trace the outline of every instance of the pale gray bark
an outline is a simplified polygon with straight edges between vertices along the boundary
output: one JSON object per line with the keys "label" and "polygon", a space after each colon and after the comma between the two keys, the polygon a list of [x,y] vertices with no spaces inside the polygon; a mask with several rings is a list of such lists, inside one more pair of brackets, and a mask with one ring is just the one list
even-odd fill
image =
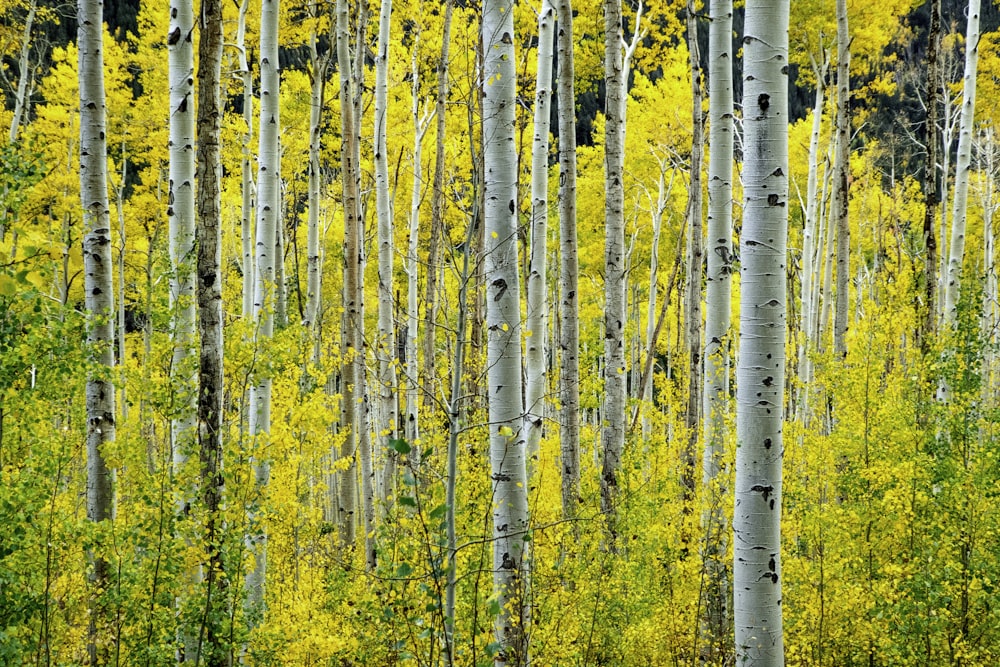
{"label": "pale gray bark", "polygon": [[849,106],[849,91],[850,39],[846,0],[837,0],[837,40],[838,48],[837,77],[837,113],[834,170],[834,188],[832,196],[833,215],[837,226],[837,263],[836,296],[834,322],[834,350],[837,356],[843,358],[847,353],[846,336],[848,325],[850,290],[850,239],[849,206],[850,144],[851,136]]}
{"label": "pale gray bark", "polygon": [[549,0],[543,0],[538,15],[538,46],[531,175],[532,207],[531,216],[529,273],[527,278],[526,387],[526,431],[529,465],[532,469],[538,457],[539,444],[542,436],[544,412],[544,399],[548,391],[548,379],[545,350],[545,342],[548,324],[547,281],[548,167],[550,110],[555,11]]}
{"label": "pale gray bark", "polygon": [[580,463],[579,366],[579,321],[576,195],[577,170],[576,153],[574,45],[573,32],[573,10],[571,0],[557,0],[558,22],[557,38],[558,52],[558,68],[557,79],[560,182],[558,199],[560,239],[560,375],[559,379],[560,419],[560,444],[563,517],[574,518],[579,500]]}
{"label": "pale gray bark", "polygon": [[976,79],[978,67],[980,0],[969,0],[967,18],[966,51],[962,105],[952,218],[952,224],[944,314],[946,327],[953,327],[956,323],[965,240],[967,204],[972,145],[972,137],[976,97]]}
{"label": "pale gray bark", "polygon": [[661,235],[663,216],[673,184],[676,172],[672,173],[669,186],[665,180],[666,161],[660,158],[657,196],[652,212],[652,222],[653,226],[647,307],[645,340],[646,360],[640,373],[637,385],[641,386],[642,412],[642,442],[647,442],[651,434],[651,421],[648,414],[653,408],[653,373],[644,371],[646,366],[652,369],[652,362],[656,354],[655,344],[659,261],[659,243]]}
{"label": "pale gray bark", "polygon": [[[307,277],[306,300],[303,321],[303,327],[314,331],[318,324],[321,300],[320,204],[322,177],[320,171],[320,154],[322,146],[322,124],[326,79],[330,60],[329,51],[321,55],[318,50],[315,21],[309,36],[311,82],[309,163],[308,176],[307,260]],[[318,347],[315,347],[314,357],[318,357]]]}
{"label": "pale gray bark", "polygon": [[[110,369],[107,373],[90,373],[86,383],[87,436],[87,519],[95,524],[112,519],[114,499],[113,474],[105,459],[104,450],[115,438],[115,391],[110,370],[114,367],[113,336],[114,311],[110,217],[107,182],[106,116],[102,36],[103,28],[103,3],[99,0],[78,0],[78,21],[80,128],[80,194],[83,213],[83,250],[85,305],[88,333],[87,342],[93,364]],[[110,622],[100,592],[107,588],[110,573],[100,542],[88,553],[90,586],[88,648],[91,665],[103,664],[112,640]]]}
{"label": "pale gray bark", "polygon": [[732,259],[732,210],[733,122],[734,106],[732,84],[732,0],[714,0],[710,3],[709,44],[709,103],[708,236],[703,394],[704,444],[702,463],[702,480],[708,500],[702,519],[706,576],[702,630],[702,645],[711,659],[721,658],[728,642],[728,590],[727,571],[724,561],[728,540],[725,514],[721,507],[727,491],[720,484],[719,474],[727,436],[726,424],[729,407],[729,360]]}
{"label": "pale gray bark", "polygon": [[[255,345],[259,350],[269,344],[274,328],[275,286],[276,248],[277,227],[280,205],[279,160],[279,140],[280,118],[278,60],[278,25],[279,0],[261,0],[260,64],[260,101],[256,225],[256,264],[253,315],[255,323]],[[248,624],[252,628],[263,622],[267,557],[267,533],[260,515],[259,506],[263,503],[270,477],[270,463],[265,454],[265,447],[270,430],[272,379],[266,370],[267,364],[261,364],[257,371],[256,383],[250,389],[249,431],[256,451],[252,459],[256,498],[248,511],[247,548],[254,557],[254,568],[246,577],[245,585],[247,594],[246,606]]]}
{"label": "pale gray bark", "polygon": [[747,3],[744,43],[744,219],[741,240],[742,299],[740,313],[740,352],[737,365],[737,442],[734,521],[734,608],[736,664],[765,667],[784,665],[782,626],[780,529],[783,449],[782,428],[785,359],[788,168],[787,68],[789,0],[752,0]]}
{"label": "pale gray bark", "polygon": [[253,243],[254,235],[255,187],[251,163],[251,149],[253,138],[253,79],[248,60],[245,42],[246,20],[250,0],[242,0],[239,8],[236,43],[240,69],[240,76],[243,88],[243,118],[246,125],[246,133],[243,137],[241,160],[242,195],[241,228],[243,281],[242,282],[242,316],[246,319],[253,317],[253,305],[256,265]]}
{"label": "pale gray bark", "polygon": [[[171,0],[170,25],[167,39],[170,89],[169,162],[169,189],[167,215],[169,222],[169,250],[171,262],[170,291],[173,354],[171,366],[171,384],[175,402],[171,430],[173,469],[181,490],[178,500],[177,517],[182,521],[193,503],[194,480],[187,473],[187,462],[195,447],[197,435],[197,378],[195,337],[196,319],[195,302],[196,280],[195,223],[195,121],[193,32],[194,28],[194,12],[191,0]],[[182,617],[179,634],[183,650],[181,660],[196,653],[196,638]],[[198,578],[197,569],[184,573],[189,584],[194,584]],[[185,591],[182,596],[190,595],[190,591]]]}
{"label": "pale gray bark", "polygon": [[[33,80],[33,75],[30,71],[30,52],[32,44],[31,36],[38,5],[36,0],[31,0],[25,22],[21,38],[21,45],[18,63],[19,78],[14,99],[14,107],[9,132],[9,140],[11,144],[17,140],[19,131],[27,106],[27,101],[29,94],[29,82]],[[3,239],[3,231],[0,227],[0,239]]]}
{"label": "pale gray bark", "polygon": [[395,302],[393,212],[390,199],[387,146],[387,101],[389,38],[392,0],[381,0],[376,66],[374,121],[376,207],[378,223],[378,336],[376,342],[376,351],[379,367],[379,420],[376,424],[377,441],[376,445],[384,458],[384,463],[379,480],[379,499],[383,507],[387,506],[394,491],[397,452],[390,446],[397,435],[397,408],[396,397],[399,389],[394,361],[395,339],[393,308]]}
{"label": "pale gray bark", "polygon": [[499,650],[493,662],[499,665],[528,665],[528,625],[530,618],[528,603],[529,565],[528,549],[529,525],[523,420],[521,365],[520,283],[518,265],[516,203],[517,161],[514,140],[516,88],[513,7],[512,0],[484,0],[482,8],[483,78],[482,85],[485,207],[484,214],[486,236],[485,261],[487,292],[487,388],[493,497],[493,566],[494,598],[500,607],[494,623]]}
{"label": "pale gray bark", "polygon": [[625,251],[623,207],[624,193],[623,173],[624,163],[622,100],[625,94],[625,82],[623,78],[622,29],[622,0],[606,0],[604,7],[605,35],[606,124],[605,131],[605,252],[604,379],[605,393],[602,420],[602,445],[604,453],[601,476],[601,508],[606,517],[609,540],[613,544],[616,538],[616,505],[618,489],[618,474],[624,445],[625,425],[625,379],[624,336],[625,314]]}

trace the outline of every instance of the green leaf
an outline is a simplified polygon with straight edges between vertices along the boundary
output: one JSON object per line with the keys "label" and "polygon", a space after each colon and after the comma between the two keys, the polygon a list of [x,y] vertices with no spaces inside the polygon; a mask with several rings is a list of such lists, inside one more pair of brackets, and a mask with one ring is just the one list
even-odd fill
{"label": "green leaf", "polygon": [[436,520],[440,519],[444,517],[447,511],[447,504],[441,504],[433,509],[429,514],[429,518],[432,520]]}
{"label": "green leaf", "polygon": [[395,576],[399,578],[404,578],[409,576],[413,573],[413,569],[407,562],[403,562],[398,565],[396,571]]}
{"label": "green leaf", "polygon": [[409,454],[412,448],[405,439],[392,439],[389,443],[390,447],[400,454]]}
{"label": "green leaf", "polygon": [[401,506],[409,507],[414,508],[417,506],[414,498],[409,496],[403,496],[399,497],[398,501]]}

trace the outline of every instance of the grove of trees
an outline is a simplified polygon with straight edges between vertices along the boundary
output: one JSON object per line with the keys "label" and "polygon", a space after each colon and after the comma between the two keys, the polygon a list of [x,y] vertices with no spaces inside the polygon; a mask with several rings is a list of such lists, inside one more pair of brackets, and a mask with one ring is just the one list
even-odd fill
{"label": "grove of trees", "polygon": [[653,665],[996,665],[1000,659],[1000,297],[995,262],[1000,169],[1000,11],[977,0],[682,1],[342,0],[112,0],[0,0],[0,124],[8,131],[0,143],[0,665],[404,666]]}

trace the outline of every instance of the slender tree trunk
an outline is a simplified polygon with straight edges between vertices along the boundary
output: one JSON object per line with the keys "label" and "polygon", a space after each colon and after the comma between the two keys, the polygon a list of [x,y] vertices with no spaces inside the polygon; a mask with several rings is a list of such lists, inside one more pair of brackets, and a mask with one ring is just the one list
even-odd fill
{"label": "slender tree trunk", "polygon": [[[14,107],[9,130],[9,140],[11,144],[17,140],[20,127],[28,105],[29,81],[33,80],[33,75],[29,73],[30,69],[30,52],[32,44],[31,36],[34,22],[37,12],[37,0],[31,0],[21,38],[20,51],[18,62],[18,69],[19,77],[14,100]],[[4,239],[2,229],[0,229],[0,240]]]}
{"label": "slender tree trunk", "polygon": [[920,334],[922,349],[927,350],[936,329],[937,307],[936,303],[937,281],[937,245],[935,237],[934,224],[939,195],[937,165],[937,150],[938,102],[940,95],[940,85],[938,55],[940,32],[940,0],[931,0],[929,39],[927,58],[928,67],[927,76],[928,87],[927,96],[927,118],[925,126],[925,144],[927,151],[927,157],[923,184],[925,209],[924,214],[923,234],[925,250],[924,277],[924,295],[925,305],[924,319]]}
{"label": "slender tree trunk", "polygon": [[549,0],[543,0],[539,11],[536,92],[534,115],[534,132],[532,152],[532,187],[531,239],[527,294],[527,319],[526,346],[527,356],[526,391],[526,428],[529,464],[532,469],[538,458],[544,415],[544,398],[548,391],[548,379],[545,350],[545,340],[548,326],[547,281],[548,165],[551,88],[555,11]]}
{"label": "slender tree trunk", "polygon": [[[171,268],[170,297],[171,304],[173,356],[171,366],[171,382],[175,399],[175,415],[171,422],[171,440],[174,473],[181,487],[177,510],[178,520],[183,522],[193,504],[194,480],[187,475],[186,464],[195,447],[197,411],[195,327],[196,258],[195,243],[195,122],[193,33],[194,29],[194,12],[191,0],[171,0],[168,40],[170,95],[170,165],[168,209]],[[180,663],[196,653],[195,640],[183,611],[184,600],[191,594],[186,589],[179,602],[181,607],[179,637],[183,651]],[[198,582],[197,570],[185,573],[189,586]]]}
{"label": "slender tree trunk", "polygon": [[309,36],[311,72],[310,138],[309,151],[307,243],[307,293],[303,326],[313,332],[314,362],[318,360],[318,341],[315,334],[317,329],[321,304],[321,292],[322,288],[321,275],[320,216],[322,176],[320,172],[320,156],[322,145],[322,125],[326,80],[330,60],[329,53],[319,55],[315,21]]}
{"label": "slender tree trunk", "polygon": [[[105,459],[105,448],[115,440],[115,391],[110,370],[114,367],[113,327],[114,315],[110,215],[107,191],[107,160],[103,45],[103,2],[99,0],[78,0],[78,23],[80,120],[80,194],[83,211],[83,248],[85,304],[88,332],[87,343],[93,363],[108,369],[107,373],[90,373],[86,385],[87,437],[87,519],[98,525],[113,518],[114,493],[113,474]],[[104,539],[98,537],[88,555],[90,584],[88,650],[90,665],[105,664],[113,640],[103,592],[109,585],[110,565],[104,552]]]}
{"label": "slender tree trunk", "polygon": [[719,479],[721,462],[727,438],[726,424],[729,406],[729,359],[732,258],[732,204],[733,124],[734,107],[732,84],[732,0],[713,0],[710,5],[709,42],[709,105],[708,236],[703,404],[704,418],[704,446],[702,462],[702,478],[707,500],[702,517],[706,584],[702,626],[702,645],[710,661],[722,659],[728,639],[728,591],[727,570],[724,560],[727,549],[727,526],[722,504],[727,494]]}
{"label": "slender tree trunk", "polygon": [[390,200],[387,147],[387,101],[389,38],[392,0],[381,0],[376,66],[375,102],[374,109],[375,177],[379,256],[378,275],[378,338],[376,342],[376,353],[379,365],[379,423],[375,426],[378,437],[377,446],[384,457],[384,463],[379,485],[379,500],[383,506],[387,506],[394,491],[396,455],[391,443],[397,436],[397,411],[396,396],[399,389],[394,361],[395,345],[395,325],[393,314],[395,293],[394,268],[393,212]]}
{"label": "slender tree trunk", "polygon": [[520,285],[518,265],[516,203],[517,158],[514,143],[516,84],[513,8],[512,0],[484,0],[482,8],[482,37],[484,50],[483,91],[483,121],[486,246],[485,257],[487,292],[487,378],[493,508],[493,563],[494,597],[500,608],[495,620],[496,641],[500,644],[494,665],[528,665],[529,581],[529,524],[523,419],[521,364]]}
{"label": "slender tree trunk", "polygon": [[625,253],[623,209],[624,193],[623,175],[624,163],[622,100],[625,94],[625,82],[623,78],[622,33],[622,0],[606,0],[604,7],[605,35],[606,126],[605,131],[605,311],[604,320],[605,362],[604,377],[605,393],[602,426],[602,445],[604,453],[601,476],[601,508],[606,517],[609,540],[613,548],[617,536],[616,509],[620,463],[624,446],[625,392],[624,326],[625,322]]}
{"label": "slender tree trunk", "polygon": [[240,75],[243,87],[243,116],[246,127],[246,133],[243,137],[241,161],[242,194],[241,227],[243,280],[242,285],[242,317],[247,320],[253,316],[253,305],[256,265],[253,243],[254,235],[254,213],[255,209],[254,194],[255,188],[251,163],[251,149],[253,138],[253,79],[248,60],[245,42],[246,21],[250,0],[242,0],[239,9],[237,32],[237,49],[240,67]]}
{"label": "slender tree trunk", "polygon": [[198,433],[201,469],[201,493],[204,506],[204,597],[195,663],[203,660],[207,667],[224,667],[229,657],[225,628],[228,577],[224,576],[222,499],[225,487],[222,471],[223,399],[225,387],[223,380],[223,324],[221,290],[221,187],[220,132],[221,114],[222,6],[220,0],[202,0],[201,7],[198,70],[198,90],[197,147],[195,181],[197,185],[197,292],[200,348],[198,408]]}
{"label": "slender tree trunk", "polygon": [[686,413],[686,425],[688,429],[688,442],[685,453],[685,463],[683,475],[684,491],[687,501],[693,501],[695,492],[695,461],[703,396],[701,391],[702,377],[701,341],[702,317],[701,299],[702,295],[703,237],[702,214],[702,181],[701,177],[703,148],[701,70],[697,23],[693,0],[688,3],[686,20],[692,97],[692,139],[688,204],[687,213],[689,217],[688,234],[688,275],[685,305],[686,344],[688,355],[688,403]]}
{"label": "slender tree trunk", "polygon": [[659,159],[660,175],[659,173],[657,198],[652,215],[653,229],[649,282],[649,290],[647,302],[647,317],[645,339],[646,361],[639,375],[637,386],[641,386],[642,412],[642,438],[644,443],[648,441],[651,433],[651,422],[649,414],[653,407],[653,373],[645,373],[645,366],[651,367],[656,354],[655,339],[655,327],[659,269],[659,245],[661,234],[663,216],[673,184],[674,174],[672,174],[669,187],[665,181],[666,162]]}
{"label": "slender tree trunk", "polygon": [[571,0],[557,0],[558,24],[557,36],[558,54],[557,82],[560,180],[558,197],[560,240],[560,360],[559,395],[561,408],[560,415],[560,438],[563,517],[574,518],[579,500],[580,462],[579,441],[579,324],[576,185],[577,180],[574,69],[573,11]]}
{"label": "slender tree trunk", "polygon": [[972,145],[972,137],[976,97],[976,81],[978,62],[980,0],[969,0],[966,42],[966,54],[963,89],[963,95],[956,169],[956,175],[948,272],[944,311],[946,328],[955,327],[960,289],[960,281],[964,256],[968,187]]}
{"label": "slender tree trunk", "polygon": [[846,335],[848,327],[850,288],[850,239],[849,206],[850,145],[851,135],[849,105],[849,89],[850,43],[846,0],[837,0],[837,37],[838,51],[837,74],[837,115],[834,169],[833,214],[837,224],[837,276],[834,324],[834,350],[837,356],[843,358],[847,353]]}
{"label": "slender tree trunk", "polygon": [[[275,315],[275,267],[280,258],[276,256],[276,241],[280,202],[279,163],[279,136],[280,122],[278,56],[278,24],[279,0],[262,0],[261,10],[260,61],[260,100],[258,166],[257,186],[256,265],[253,317],[255,322],[255,346],[263,356],[273,334]],[[267,558],[267,535],[260,510],[266,496],[270,473],[270,463],[265,454],[270,429],[272,380],[264,363],[258,370],[256,383],[250,389],[250,435],[253,441],[252,467],[255,479],[255,499],[248,510],[247,549],[254,557],[254,569],[245,577],[247,622],[251,629],[263,623]]]}
{"label": "slender tree trunk", "polygon": [[436,335],[438,275],[440,260],[442,238],[444,234],[444,205],[446,106],[449,92],[448,77],[450,39],[453,5],[453,0],[445,0],[441,55],[438,63],[437,78],[435,170],[432,189],[431,220],[426,282],[425,315],[423,380],[424,384],[423,408],[431,410],[436,398]]}
{"label": "slender tree trunk", "polygon": [[789,1],[752,0],[747,4],[744,43],[744,220],[741,238],[742,296],[740,315],[740,352],[737,365],[737,441],[734,528],[734,607],[736,664],[765,667],[784,665],[782,626],[780,530],[783,444],[782,433],[786,324],[786,268],[788,169],[787,65]]}

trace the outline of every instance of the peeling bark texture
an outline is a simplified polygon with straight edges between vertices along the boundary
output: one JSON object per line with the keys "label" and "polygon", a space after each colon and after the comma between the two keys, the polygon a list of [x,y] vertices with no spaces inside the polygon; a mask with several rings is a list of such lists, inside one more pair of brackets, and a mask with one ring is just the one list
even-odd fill
{"label": "peeling bark texture", "polygon": [[485,253],[487,320],[487,391],[493,497],[493,568],[494,598],[500,606],[495,621],[496,639],[500,646],[494,661],[495,665],[516,666],[528,665],[529,581],[529,524],[523,422],[521,363],[520,284],[518,265],[516,202],[517,157],[514,142],[516,86],[513,9],[513,0],[484,0],[482,7],[482,36],[484,51],[483,90],[483,123],[485,219],[486,242]]}
{"label": "peeling bark texture", "polygon": [[622,98],[625,94],[625,82],[623,78],[622,27],[622,0],[606,0],[604,7],[605,31],[606,126],[605,131],[605,260],[604,375],[605,397],[601,432],[604,455],[601,474],[601,508],[606,517],[609,542],[613,549],[616,538],[616,505],[618,490],[618,473],[624,446],[625,424],[625,384],[626,372],[624,351],[625,293],[624,189],[623,178],[624,162]]}
{"label": "peeling bark texture", "polygon": [[560,238],[560,375],[559,379],[560,419],[560,439],[563,517],[574,518],[579,500],[580,463],[579,442],[579,320],[576,200],[576,183],[577,179],[574,72],[573,11],[571,0],[557,0],[558,28],[557,33],[558,55],[557,91],[559,122],[558,131],[560,176],[558,202]]}
{"label": "peeling bark texture", "polygon": [[834,170],[834,190],[832,196],[833,215],[837,225],[837,245],[836,256],[837,270],[834,324],[834,351],[838,357],[843,358],[847,355],[846,333],[847,335],[850,292],[850,234],[849,211],[850,142],[851,136],[849,105],[850,99],[849,76],[850,54],[850,40],[846,0],[837,0],[837,37],[838,51],[837,74],[837,113]]}
{"label": "peeling bark texture", "polygon": [[197,146],[195,179],[197,186],[197,290],[200,348],[198,391],[198,432],[201,472],[201,492],[205,515],[203,569],[204,591],[203,614],[204,624],[200,632],[195,664],[202,662],[209,667],[222,667],[228,664],[228,650],[225,627],[228,581],[225,576],[221,544],[223,531],[222,502],[225,487],[222,473],[223,451],[223,317],[221,293],[221,188],[220,131],[222,110],[221,93],[221,66],[223,46],[222,23],[222,6],[220,0],[202,0],[201,5],[198,71],[198,91]]}
{"label": "peeling bark texture", "polygon": [[[256,227],[256,269],[253,311],[255,324],[255,347],[259,349],[269,344],[274,330],[275,285],[277,232],[280,203],[278,169],[280,157],[279,148],[280,113],[279,100],[278,51],[279,0],[261,0],[260,64],[260,99]],[[267,534],[259,509],[266,495],[270,474],[270,464],[265,454],[268,435],[270,431],[272,380],[265,371],[259,371],[256,384],[250,388],[250,435],[253,441],[252,467],[255,480],[255,497],[248,510],[248,525],[245,538],[248,551],[254,555],[254,567],[245,580],[247,621],[251,629],[263,622],[267,558]]]}
{"label": "peeling bark texture", "polygon": [[[197,438],[197,378],[195,338],[196,319],[195,184],[194,32],[194,12],[191,0],[172,0],[167,41],[170,91],[169,152],[169,190],[167,214],[169,222],[169,251],[171,262],[170,293],[173,353],[171,367],[171,387],[175,395],[176,415],[171,421],[171,443],[174,474],[181,487],[176,509],[180,530],[194,502],[194,477],[186,473],[187,462],[195,447]],[[195,638],[183,612],[184,601],[193,591],[184,589],[179,598],[180,622],[178,632],[183,658],[197,653]],[[189,568],[184,577],[186,586],[197,584],[198,568]],[[183,536],[190,541],[190,535]]]}
{"label": "peeling bark texture", "polygon": [[424,385],[423,406],[424,410],[432,410],[436,399],[436,358],[437,286],[442,237],[444,233],[444,214],[446,106],[449,92],[448,73],[451,26],[453,10],[453,0],[444,0],[444,16],[442,32],[442,48],[437,70],[436,134],[435,170],[432,189],[431,218],[426,284],[425,315],[425,327],[423,343],[424,360],[422,376]]}
{"label": "peeling bark texture", "polygon": [[734,525],[734,611],[736,664],[757,667],[778,667],[784,664],[782,628],[780,531],[783,442],[782,438],[786,324],[786,266],[788,181],[787,94],[789,0],[753,0],[747,4],[744,44],[744,220],[741,238],[741,264],[740,352],[737,365],[737,440]]}
{"label": "peeling bark texture", "polygon": [[[78,19],[80,122],[80,194],[83,212],[83,249],[85,304],[88,336],[87,343],[93,363],[109,370],[99,376],[92,373],[86,383],[87,438],[87,519],[96,524],[112,519],[114,502],[113,475],[105,460],[104,448],[115,441],[115,391],[110,370],[114,368],[113,329],[114,315],[110,215],[107,184],[106,116],[102,36],[103,28],[103,3],[99,0],[78,0]],[[90,593],[89,606],[88,652],[91,665],[104,664],[112,641],[110,619],[101,594],[109,584],[110,569],[100,539],[88,555]]]}
{"label": "peeling bark texture", "polygon": [[547,285],[548,164],[550,111],[555,11],[549,0],[543,0],[539,11],[537,68],[532,155],[532,196],[529,269],[527,281],[527,313],[526,352],[527,359],[525,428],[527,433],[529,467],[533,468],[538,458],[538,451],[543,429],[544,399],[548,391],[548,379],[545,350],[545,342],[548,324]]}
{"label": "peeling bark texture", "polygon": [[378,336],[375,347],[379,366],[379,420],[376,425],[377,445],[384,462],[379,479],[379,500],[382,507],[387,507],[394,492],[397,453],[390,444],[397,436],[397,406],[396,399],[399,389],[393,355],[395,351],[395,324],[393,312],[395,302],[393,216],[389,188],[386,111],[387,105],[389,37],[392,0],[381,0],[378,41],[376,57],[376,72],[374,120],[376,206],[378,223]]}
{"label": "peeling bark texture", "polygon": [[732,213],[733,121],[732,0],[713,0],[710,4],[709,41],[709,103],[708,234],[704,360],[703,413],[704,447],[702,461],[702,480],[707,496],[706,508],[702,516],[706,581],[701,630],[702,647],[710,661],[722,659],[728,641],[729,617],[727,569],[723,560],[727,552],[728,530],[722,504],[728,492],[720,483],[720,463],[727,439],[726,419],[729,407],[729,357],[732,259]]}
{"label": "peeling bark texture", "polygon": [[962,105],[957,158],[950,247],[944,313],[946,327],[951,328],[955,326],[960,292],[960,282],[964,257],[967,205],[972,145],[972,137],[976,97],[976,79],[978,67],[979,28],[981,0],[969,0],[967,20],[966,47]]}

